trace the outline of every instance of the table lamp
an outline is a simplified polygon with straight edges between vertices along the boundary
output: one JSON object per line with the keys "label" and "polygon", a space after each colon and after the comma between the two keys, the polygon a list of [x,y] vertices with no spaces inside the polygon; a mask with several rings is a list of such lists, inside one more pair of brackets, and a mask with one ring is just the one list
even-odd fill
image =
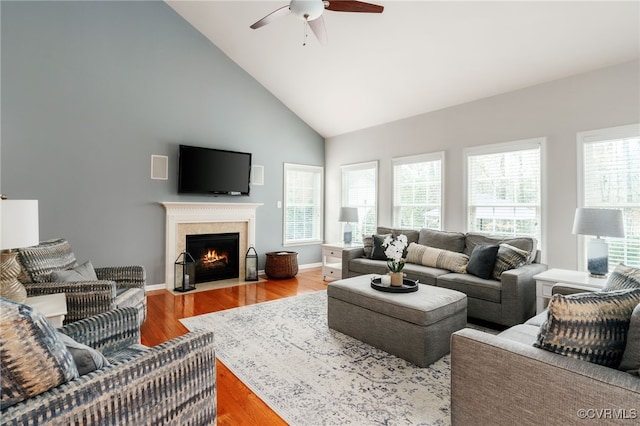
{"label": "table lamp", "polygon": [[39,240],[38,200],[10,200],[2,199],[0,203],[0,250],[2,250],[0,257],[0,296],[23,304],[27,296],[26,290],[17,278],[20,273],[21,268],[17,258],[17,253],[15,249],[37,245]]}
{"label": "table lamp", "polygon": [[343,230],[343,240],[344,244],[351,244],[352,240],[352,229],[350,223],[358,223],[358,212],[357,208],[351,207],[341,207],[339,218],[339,222],[345,222]]}
{"label": "table lamp", "polygon": [[601,278],[605,277],[608,273],[608,243],[599,237],[607,237],[624,238],[625,234],[624,229],[622,210],[614,209],[586,208],[577,208],[575,214],[573,229],[573,234],[587,235],[596,237],[589,240],[587,248],[587,268],[591,276]]}

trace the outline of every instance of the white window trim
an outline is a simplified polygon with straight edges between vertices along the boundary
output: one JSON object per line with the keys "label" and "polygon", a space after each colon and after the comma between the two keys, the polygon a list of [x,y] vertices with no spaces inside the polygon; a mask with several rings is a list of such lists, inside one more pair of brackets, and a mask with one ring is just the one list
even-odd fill
{"label": "white window trim", "polygon": [[392,158],[392,179],[391,210],[392,223],[396,224],[395,191],[395,166],[399,165],[428,162],[440,160],[441,166],[441,192],[440,197],[441,202],[440,209],[440,229],[444,229],[445,205],[445,163],[445,151],[439,151],[437,152],[420,154],[416,155]]}
{"label": "white window trim", "polygon": [[[640,133],[640,123],[613,127],[580,132],[577,133],[577,143],[576,148],[577,156],[577,207],[584,207],[584,144],[587,143],[618,139],[623,139],[633,137],[637,137]],[[581,235],[578,235],[577,242],[578,264],[578,270],[582,271],[587,270],[586,258],[587,256],[587,242],[590,237]]]}
{"label": "white window trim", "polygon": [[351,206],[345,200],[346,195],[344,191],[344,176],[345,172],[355,171],[369,169],[374,169],[375,179],[374,177],[375,187],[374,191],[375,197],[375,204],[374,209],[376,216],[376,223],[374,227],[378,227],[378,221],[380,213],[379,210],[379,181],[379,164],[378,160],[349,164],[340,166],[341,175],[340,176],[341,207],[347,207]]}
{"label": "white window trim", "polygon": [[547,221],[546,196],[547,191],[546,168],[546,137],[538,137],[527,139],[463,148],[463,202],[464,232],[469,232],[468,198],[469,184],[468,158],[471,156],[509,152],[539,148],[540,152],[540,215],[541,219],[540,230],[540,237],[541,241],[538,241],[538,249],[541,250],[542,256],[541,262],[545,262],[546,256],[543,246],[547,242],[546,225]]}
{"label": "white window trim", "polygon": [[[310,245],[318,244],[323,242],[324,228],[324,168],[320,166],[316,166],[291,163],[284,163],[283,172],[283,199],[282,222],[283,226],[282,231],[283,243],[283,247]],[[286,227],[285,220],[287,208],[286,186],[287,182],[286,175],[288,170],[293,170],[319,172],[320,176],[319,203],[318,209],[319,235],[317,239],[313,239],[302,241],[289,242],[286,238]]]}

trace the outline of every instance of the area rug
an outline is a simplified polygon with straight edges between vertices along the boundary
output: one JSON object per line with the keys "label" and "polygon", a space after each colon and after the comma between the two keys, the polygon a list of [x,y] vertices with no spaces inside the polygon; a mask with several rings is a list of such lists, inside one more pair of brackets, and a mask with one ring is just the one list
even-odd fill
{"label": "area rug", "polygon": [[290,425],[450,425],[450,359],[448,355],[426,368],[420,368],[410,363],[343,334],[329,329],[327,325],[327,291],[321,291],[180,320],[189,330],[206,329],[215,331],[216,355],[234,374]]}

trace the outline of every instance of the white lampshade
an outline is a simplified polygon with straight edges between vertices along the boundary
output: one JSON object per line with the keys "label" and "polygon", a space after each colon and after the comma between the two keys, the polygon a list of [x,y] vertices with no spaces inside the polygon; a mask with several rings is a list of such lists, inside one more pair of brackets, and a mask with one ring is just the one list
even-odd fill
{"label": "white lampshade", "polygon": [[38,200],[0,200],[0,250],[12,249],[28,247],[39,244],[39,231]]}
{"label": "white lampshade", "polygon": [[358,222],[358,212],[357,208],[351,207],[341,207],[340,212],[339,218],[339,222],[355,223]]}
{"label": "white lampshade", "polygon": [[575,214],[573,229],[573,234],[588,235],[602,237],[610,237],[623,238],[625,235],[622,210],[616,209],[577,208]]}

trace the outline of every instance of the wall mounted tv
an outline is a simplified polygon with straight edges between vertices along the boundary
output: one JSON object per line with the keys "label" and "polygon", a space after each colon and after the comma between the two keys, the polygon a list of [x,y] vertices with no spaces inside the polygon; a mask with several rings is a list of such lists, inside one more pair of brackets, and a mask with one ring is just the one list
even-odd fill
{"label": "wall mounted tv", "polygon": [[250,187],[251,153],[247,153],[200,147],[180,145],[179,150],[179,176],[178,193],[190,193],[232,195],[249,195]]}

